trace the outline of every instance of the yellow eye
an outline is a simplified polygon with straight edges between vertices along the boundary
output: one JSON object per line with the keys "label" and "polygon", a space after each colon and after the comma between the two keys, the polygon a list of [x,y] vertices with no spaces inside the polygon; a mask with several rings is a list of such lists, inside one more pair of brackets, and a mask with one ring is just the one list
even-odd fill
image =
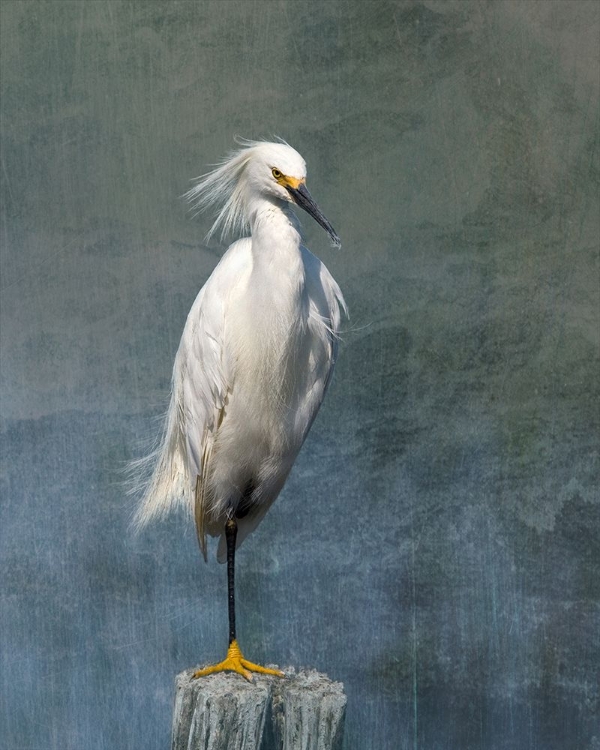
{"label": "yellow eye", "polygon": [[281,171],[276,168],[273,168],[272,170],[272,174],[274,178],[278,180],[283,176]]}

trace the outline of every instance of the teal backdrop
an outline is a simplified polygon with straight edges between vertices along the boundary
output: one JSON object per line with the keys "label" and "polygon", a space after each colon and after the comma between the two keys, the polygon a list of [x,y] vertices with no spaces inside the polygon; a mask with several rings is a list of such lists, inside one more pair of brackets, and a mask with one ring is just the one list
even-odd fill
{"label": "teal backdrop", "polygon": [[132,538],[121,470],[157,432],[167,401],[172,363],[188,309],[226,247],[204,239],[210,220],[191,216],[180,197],[195,178],[234,147],[234,137],[284,137],[308,162],[310,189],[342,238],[342,250],[331,249],[323,230],[302,216],[308,243],[338,279],[350,308],[333,385],[281,497],[239,554],[239,637],[249,658],[316,668],[345,683],[348,699],[346,750],[596,750],[600,749],[598,665],[600,661],[599,438],[599,4],[580,0],[539,2],[245,1],[2,1],[1,11],[2,178],[2,380],[0,745],[11,750],[157,750],[168,747],[175,674],[187,667],[223,657],[227,639],[225,567],[200,557],[192,527],[175,517]]}

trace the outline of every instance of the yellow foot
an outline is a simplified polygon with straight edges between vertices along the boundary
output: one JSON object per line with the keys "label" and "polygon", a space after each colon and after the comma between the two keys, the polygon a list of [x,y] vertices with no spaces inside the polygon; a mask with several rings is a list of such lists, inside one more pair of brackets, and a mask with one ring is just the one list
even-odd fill
{"label": "yellow foot", "polygon": [[193,674],[193,679],[223,671],[233,671],[239,673],[248,680],[252,681],[252,672],[267,674],[284,677],[284,673],[279,670],[267,668],[248,661],[244,658],[235,639],[230,645],[225,660],[215,665],[204,668],[197,671]]}

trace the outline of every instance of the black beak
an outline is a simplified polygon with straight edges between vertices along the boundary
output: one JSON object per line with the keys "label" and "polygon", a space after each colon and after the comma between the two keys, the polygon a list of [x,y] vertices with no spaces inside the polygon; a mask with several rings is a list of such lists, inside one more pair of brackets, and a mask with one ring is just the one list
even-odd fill
{"label": "black beak", "polygon": [[295,203],[312,216],[325,230],[328,234],[332,242],[335,247],[341,247],[341,241],[339,237],[328,220],[323,214],[315,202],[304,184],[300,184],[299,188],[286,187],[292,197]]}

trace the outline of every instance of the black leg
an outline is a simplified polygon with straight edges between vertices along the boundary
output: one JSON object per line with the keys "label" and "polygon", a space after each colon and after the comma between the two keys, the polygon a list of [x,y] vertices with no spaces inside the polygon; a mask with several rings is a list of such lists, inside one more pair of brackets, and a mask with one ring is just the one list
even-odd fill
{"label": "black leg", "polygon": [[234,588],[235,576],[234,572],[235,564],[235,552],[237,532],[237,524],[234,518],[228,518],[225,529],[227,549],[227,565],[228,587],[228,602],[229,624],[229,646],[236,640],[235,605],[235,599]]}
{"label": "black leg", "polygon": [[232,514],[225,523],[225,532],[227,555],[228,592],[229,634],[229,646],[226,658],[220,663],[200,669],[194,673],[194,679],[223,671],[233,671],[239,673],[247,679],[252,681],[252,672],[275,675],[284,678],[284,673],[276,669],[266,668],[248,661],[243,656],[236,639],[234,580],[236,538],[237,534],[237,523]]}

